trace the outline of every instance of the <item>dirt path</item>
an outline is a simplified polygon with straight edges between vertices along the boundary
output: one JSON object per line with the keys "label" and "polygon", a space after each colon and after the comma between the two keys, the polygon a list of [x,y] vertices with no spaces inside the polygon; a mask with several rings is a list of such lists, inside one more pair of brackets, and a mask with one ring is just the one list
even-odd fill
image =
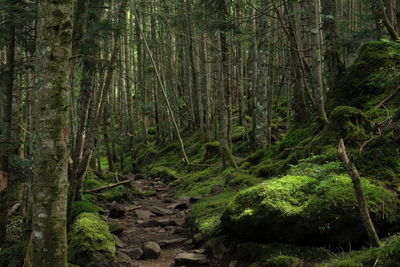
{"label": "dirt path", "polygon": [[[114,233],[117,237],[117,249],[116,258],[112,265],[116,267],[121,266],[157,267],[180,266],[223,266],[204,254],[206,252],[200,247],[193,244],[187,224],[190,214],[190,208],[195,199],[183,198],[178,200],[173,198],[172,191],[165,185],[159,181],[139,180],[134,180],[134,186],[142,192],[154,192],[147,197],[124,205],[116,205],[111,208],[111,212],[116,213],[106,219],[110,222],[122,225],[123,229],[123,233]],[[158,253],[159,246],[162,250]],[[124,215],[120,217],[124,211],[126,211]],[[145,243],[149,241],[157,243]],[[176,258],[179,253],[178,260]]]}

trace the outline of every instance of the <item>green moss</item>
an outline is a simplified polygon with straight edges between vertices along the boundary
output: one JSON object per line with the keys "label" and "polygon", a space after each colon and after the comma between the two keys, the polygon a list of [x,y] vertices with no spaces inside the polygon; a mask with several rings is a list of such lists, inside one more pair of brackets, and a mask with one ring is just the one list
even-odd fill
{"label": "green moss", "polygon": [[249,174],[238,171],[236,171],[232,173],[228,175],[227,174],[225,178],[226,180],[226,184],[231,187],[243,189],[244,188],[255,185],[260,183],[264,180],[262,179]]}
{"label": "green moss", "polygon": [[169,183],[173,181],[178,179],[179,177],[176,171],[168,167],[158,166],[160,167],[155,167],[151,168],[148,172],[148,175],[153,178],[159,178],[163,181],[167,183]]}
{"label": "green moss", "polygon": [[[367,238],[363,227],[360,222],[358,208],[350,178],[346,175],[335,175],[317,179],[309,176],[294,176],[290,175],[280,178],[276,178],[242,191],[236,197],[227,207],[221,219],[225,229],[232,231],[237,235],[259,241],[286,242],[296,244],[323,245],[323,244],[346,245],[350,242],[354,244],[360,244]],[[397,213],[399,209],[399,201],[395,195],[384,188],[374,185],[363,179],[363,185],[373,220],[378,230],[383,233],[397,230],[396,223],[400,221]]]}
{"label": "green moss", "polygon": [[265,150],[258,150],[246,158],[246,161],[252,164],[252,165],[256,165],[260,163],[260,162],[263,158],[265,155]]}
{"label": "green moss", "polygon": [[300,142],[309,137],[313,135],[313,129],[310,127],[306,128],[297,128],[292,130],[288,132],[284,139],[279,143],[279,150],[281,151],[287,148],[292,148],[297,146]]}
{"label": "green moss", "polygon": [[215,157],[219,155],[220,155],[220,142],[216,141],[212,141],[214,142],[209,142],[205,144],[205,149],[206,151],[204,157],[204,161],[206,161]]}
{"label": "green moss", "polygon": [[331,259],[332,252],[326,249],[321,248],[317,248],[302,246],[300,247],[287,244],[277,243],[272,243],[264,244],[252,242],[245,242],[237,245],[237,257],[244,267],[247,262],[258,262],[262,266],[271,266],[265,263],[276,257],[279,257],[283,255],[287,255],[284,257],[294,257],[302,260],[305,266],[315,266],[315,263],[319,263]]}
{"label": "green moss", "polygon": [[192,196],[207,195],[211,193],[212,189],[225,183],[225,179],[223,174],[220,174],[224,171],[219,167],[211,167],[195,173],[190,173],[184,177],[178,180],[171,184],[172,185],[176,186],[176,194],[179,196]]}
{"label": "green moss", "polygon": [[14,245],[7,247],[0,248],[0,266],[15,267],[23,266],[24,258],[24,248],[22,244],[16,244],[18,245]]}
{"label": "green moss", "polygon": [[131,201],[140,196],[141,194],[136,190],[127,186],[118,186],[104,191],[99,195],[101,198],[107,202],[118,201],[116,202],[127,201]]}
{"label": "green moss", "polygon": [[72,226],[72,230],[69,234],[69,245],[68,256],[71,263],[84,266],[104,266],[110,263],[114,257],[115,253],[115,242],[112,235],[110,234],[108,226],[100,217],[92,213],[82,213],[77,218]]}
{"label": "green moss", "polygon": [[192,213],[192,221],[194,226],[199,233],[198,236],[197,234],[198,239],[206,240],[220,229],[220,218],[227,204],[232,200],[234,196],[233,192],[226,191],[215,196],[202,199],[197,203],[193,206]]}
{"label": "green moss", "polygon": [[98,214],[101,210],[101,208],[91,202],[82,200],[84,201],[74,201],[72,204],[72,217],[75,218],[80,214],[85,212],[90,213]]}
{"label": "green moss", "polygon": [[109,222],[108,224],[107,222],[109,229],[110,233],[122,232],[123,230],[123,226],[121,224]]}
{"label": "green moss", "polygon": [[400,58],[400,44],[393,42],[383,41],[367,42],[361,47],[357,58],[353,64],[336,83],[334,87],[328,93],[328,111],[339,105],[346,105],[361,108],[365,107],[365,103],[369,102],[373,97],[384,93],[387,88],[386,86],[391,83],[389,80],[397,79],[392,73],[397,71],[395,67],[399,64]]}
{"label": "green moss", "polygon": [[302,261],[299,259],[295,257],[282,255],[279,255],[267,260],[266,262],[265,262],[267,266],[272,267],[299,267],[302,265]]}
{"label": "green moss", "polygon": [[246,133],[246,131],[245,127],[241,126],[237,126],[233,129],[232,136],[232,142],[235,142],[244,141]]}

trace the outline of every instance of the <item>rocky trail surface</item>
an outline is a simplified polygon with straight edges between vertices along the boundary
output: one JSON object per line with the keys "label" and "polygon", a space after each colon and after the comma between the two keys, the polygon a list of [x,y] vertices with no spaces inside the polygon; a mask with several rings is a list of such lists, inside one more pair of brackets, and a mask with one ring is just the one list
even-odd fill
{"label": "rocky trail surface", "polygon": [[172,266],[223,266],[218,261],[207,255],[207,251],[200,246],[195,244],[191,238],[188,220],[190,220],[190,207],[199,199],[195,198],[189,198],[173,199],[173,191],[157,179],[153,181],[135,178],[133,175],[129,178],[134,179],[133,185],[142,192],[145,192],[146,197],[127,204],[112,204],[106,218],[109,223],[116,224],[123,226],[112,231],[117,245],[116,257],[111,266],[165,267]]}

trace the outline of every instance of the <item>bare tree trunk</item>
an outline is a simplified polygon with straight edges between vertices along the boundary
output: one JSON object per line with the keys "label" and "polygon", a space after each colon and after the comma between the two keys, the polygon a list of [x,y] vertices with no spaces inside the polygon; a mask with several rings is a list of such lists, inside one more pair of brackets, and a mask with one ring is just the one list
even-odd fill
{"label": "bare tree trunk", "polygon": [[368,234],[369,239],[371,243],[374,247],[380,247],[380,241],[370,216],[367,201],[366,201],[360,178],[358,171],[351,158],[348,157],[343,139],[341,139],[339,143],[338,151],[340,158],[342,162],[346,167],[352,179],[352,182],[355,193],[357,199],[358,205],[360,212],[361,219]]}
{"label": "bare tree trunk", "polygon": [[68,183],[67,175],[68,155],[67,145],[68,139],[68,96],[70,88],[70,63],[72,39],[72,10],[73,4],[71,0],[56,1],[42,0],[39,5],[39,20],[37,36],[36,54],[41,56],[37,57],[36,70],[36,115],[35,130],[38,134],[35,142],[35,168],[32,193],[33,197],[32,231],[26,266],[37,266],[50,267],[57,266],[64,267],[68,266],[67,259],[67,241],[66,222]]}

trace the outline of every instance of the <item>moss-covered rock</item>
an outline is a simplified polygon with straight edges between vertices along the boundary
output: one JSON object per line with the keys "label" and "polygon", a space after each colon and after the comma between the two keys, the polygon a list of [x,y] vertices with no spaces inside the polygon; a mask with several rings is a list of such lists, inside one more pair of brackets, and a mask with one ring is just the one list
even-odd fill
{"label": "moss-covered rock", "polygon": [[168,183],[172,182],[178,179],[179,177],[176,171],[168,167],[158,166],[160,167],[154,167],[149,170],[148,175],[152,178],[159,178],[165,182]]}
{"label": "moss-covered rock", "polygon": [[[240,236],[258,241],[281,242],[296,244],[323,245],[336,245],[359,244],[368,239],[361,223],[359,213],[350,178],[346,175],[334,175],[319,179],[308,176],[289,176],[270,180],[240,192],[227,207],[221,219],[225,229],[231,231]],[[399,200],[394,194],[383,188],[374,185],[363,179],[363,185],[373,220],[379,232],[383,234],[399,228],[395,225],[399,222]]]}
{"label": "moss-covered rock", "polygon": [[299,267],[302,265],[302,261],[299,259],[295,257],[282,255],[279,255],[267,260],[266,259],[265,266],[272,267]]}
{"label": "moss-covered rock", "polygon": [[344,105],[353,106],[359,108],[365,108],[365,104],[376,96],[385,93],[386,89],[391,89],[391,84],[398,83],[398,66],[400,62],[400,44],[395,42],[383,41],[376,41],[366,43],[361,47],[357,58],[353,64],[336,83],[334,87],[328,92],[328,110],[331,110],[340,105]]}
{"label": "moss-covered rock", "polygon": [[80,214],[85,212],[90,213],[98,214],[102,209],[98,206],[89,201],[85,200],[81,200],[83,201],[74,201],[72,204],[72,217],[75,218]]}
{"label": "moss-covered rock", "polygon": [[69,234],[69,251],[68,249],[69,262],[83,266],[109,266],[108,264],[112,261],[115,255],[115,242],[113,237],[109,231],[109,228],[106,222],[101,219],[98,215],[91,213],[81,213],[76,219]]}

